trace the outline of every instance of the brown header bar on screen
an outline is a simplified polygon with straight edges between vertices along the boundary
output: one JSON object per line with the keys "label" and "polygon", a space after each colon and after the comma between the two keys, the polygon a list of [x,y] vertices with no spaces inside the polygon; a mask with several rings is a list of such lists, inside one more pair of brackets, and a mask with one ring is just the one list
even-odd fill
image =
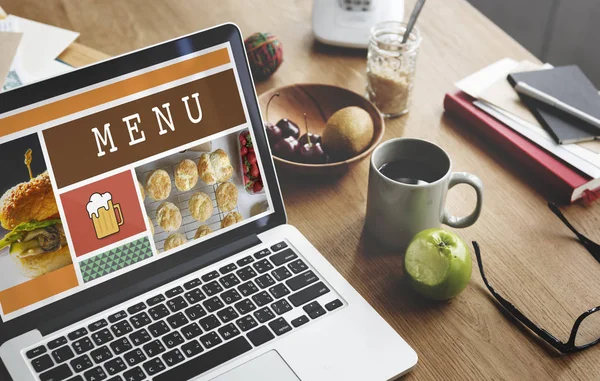
{"label": "brown header bar on screen", "polygon": [[233,68],[210,76],[126,103],[43,131],[44,139],[58,189],[121,167],[245,123],[246,121]]}
{"label": "brown header bar on screen", "polygon": [[224,48],[203,55],[180,62],[111,84],[76,95],[41,106],[7,117],[0,119],[0,137],[78,112],[166,83],[208,70],[226,64],[230,62],[228,50]]}

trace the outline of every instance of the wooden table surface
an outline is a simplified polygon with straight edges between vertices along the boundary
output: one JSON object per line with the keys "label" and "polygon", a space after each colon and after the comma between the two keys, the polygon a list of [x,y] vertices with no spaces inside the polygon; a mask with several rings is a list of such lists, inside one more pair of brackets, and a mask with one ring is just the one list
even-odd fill
{"label": "wooden table surface", "polygon": [[[548,209],[543,198],[531,185],[526,173],[489,143],[475,136],[460,122],[444,115],[442,103],[445,92],[452,91],[455,81],[503,57],[536,60],[533,56],[463,0],[429,0],[418,23],[424,38],[419,57],[413,103],[408,115],[386,122],[385,139],[404,136],[425,138],[438,144],[450,153],[455,171],[467,171],[478,175],[485,185],[484,208],[479,221],[473,226],[457,232],[467,241],[476,240],[480,243],[490,282],[532,319],[558,337],[565,340],[576,317],[585,310],[600,304],[600,265],[574,240],[572,235]],[[419,354],[419,363],[406,380],[583,380],[600,379],[600,347],[570,356],[560,356],[544,346],[506,316],[487,292],[475,267],[470,284],[462,294],[448,302],[436,303],[423,300],[408,289],[403,280],[402,253],[382,250],[365,235],[363,228],[367,194],[368,164],[366,160],[342,177],[326,181],[305,179],[300,182],[290,174],[280,173],[290,223],[298,228]],[[306,0],[281,0],[259,1],[219,0],[217,5],[204,1],[164,1],[5,0],[1,3],[7,12],[80,32],[78,42],[111,55],[120,54],[228,21],[237,23],[245,35],[260,31],[270,31],[280,38],[284,47],[284,64],[270,80],[257,84],[258,94],[276,86],[307,82],[334,84],[363,94],[365,83],[365,52],[326,47],[315,43],[311,31],[311,2]],[[574,205],[562,209],[572,223],[594,239],[599,240],[600,205]],[[450,191],[447,207],[454,213],[466,215],[474,206],[474,191],[462,185]],[[64,60],[83,65],[104,57],[95,51],[76,45],[63,55]],[[600,318],[592,328],[600,331]],[[408,0],[407,9],[411,8],[414,1]]]}

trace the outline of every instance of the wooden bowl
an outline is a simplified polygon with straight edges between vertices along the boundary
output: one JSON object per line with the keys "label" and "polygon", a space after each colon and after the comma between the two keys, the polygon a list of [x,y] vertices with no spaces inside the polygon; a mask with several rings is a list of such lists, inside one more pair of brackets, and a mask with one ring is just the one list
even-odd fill
{"label": "wooden bowl", "polygon": [[[385,130],[383,118],[376,107],[368,100],[362,96],[343,88],[324,84],[297,84],[269,90],[260,95],[259,100],[264,118],[274,124],[282,118],[287,118],[293,121],[300,127],[301,135],[306,133],[303,113],[307,114],[308,127],[311,133],[322,135],[327,120],[335,112],[345,107],[357,106],[368,112],[372,119],[374,127],[374,136],[366,150],[359,154],[346,160],[323,164],[308,164],[286,160],[273,155],[275,162],[279,168],[293,170],[299,173],[313,175],[327,175],[343,173],[351,166],[366,158],[380,142]],[[267,101],[276,93],[280,93],[279,97],[274,98],[270,106],[268,116],[266,112]]]}

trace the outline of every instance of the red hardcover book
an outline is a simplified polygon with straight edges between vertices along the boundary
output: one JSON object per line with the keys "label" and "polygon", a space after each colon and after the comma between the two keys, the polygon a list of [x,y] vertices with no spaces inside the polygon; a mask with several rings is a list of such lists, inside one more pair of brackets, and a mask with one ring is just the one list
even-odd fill
{"label": "red hardcover book", "polygon": [[444,101],[445,111],[458,117],[467,122],[469,127],[491,140],[535,174],[536,182],[551,194],[552,200],[564,204],[569,204],[581,198],[591,202],[600,196],[600,179],[594,179],[572,167],[485,112],[476,107],[473,103],[474,99],[462,91],[446,94]]}

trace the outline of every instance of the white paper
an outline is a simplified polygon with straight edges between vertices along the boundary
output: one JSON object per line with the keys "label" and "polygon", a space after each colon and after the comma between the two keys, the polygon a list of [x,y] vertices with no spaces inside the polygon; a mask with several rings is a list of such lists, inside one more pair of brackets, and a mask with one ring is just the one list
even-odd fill
{"label": "white paper", "polygon": [[52,77],[71,71],[72,67],[56,60],[49,61],[46,66],[40,69],[37,73],[37,75],[33,75],[23,68],[19,56],[16,56],[2,89],[0,91],[6,91],[28,84]]}
{"label": "white paper", "polygon": [[[484,101],[475,101],[474,105],[498,120],[547,151],[593,178],[600,178],[600,167],[587,159],[593,159],[590,155],[596,156],[594,161],[597,163],[598,155],[575,144],[561,145],[557,144],[547,132],[535,126],[528,126],[528,122],[521,120],[517,120],[517,118],[511,114]],[[583,154],[583,150],[587,152],[587,158],[584,158],[578,155]]]}
{"label": "white paper", "polygon": [[49,70],[45,68],[52,63],[79,35],[79,33],[36,22],[13,15],[9,15],[4,21],[8,22],[13,24],[13,31],[21,32],[24,34],[18,52],[22,66],[25,71],[38,78],[42,78]]}
{"label": "white paper", "polygon": [[501,114],[513,120],[517,123],[530,130],[539,136],[547,140],[551,141],[556,145],[572,153],[578,157],[588,162],[596,167],[600,168],[600,154],[592,150],[586,148],[584,143],[560,144],[562,145],[557,144],[550,134],[543,129],[538,128],[537,125],[532,124],[494,105],[482,101],[482,103],[486,104]]}
{"label": "white paper", "polygon": [[479,98],[482,92],[484,91],[496,81],[502,78],[506,78],[520,63],[510,58],[504,58],[462,79],[455,83],[455,86],[462,91],[475,98]]}
{"label": "white paper", "polygon": [[[24,34],[7,77],[0,79],[1,91],[6,91],[27,84],[65,73],[73,69],[73,68],[54,59],[76,39],[79,33],[72,32],[11,15],[0,21],[0,30],[15,32],[20,32]],[[40,45],[45,45],[45,50],[40,51],[39,56],[36,52]],[[53,39],[52,43],[48,44],[46,39]],[[38,57],[32,62],[31,55]]]}
{"label": "white paper", "polygon": [[52,60],[46,65],[38,71],[37,76],[37,80],[41,80],[59,75],[73,70],[74,68],[68,65],[56,60]]}

